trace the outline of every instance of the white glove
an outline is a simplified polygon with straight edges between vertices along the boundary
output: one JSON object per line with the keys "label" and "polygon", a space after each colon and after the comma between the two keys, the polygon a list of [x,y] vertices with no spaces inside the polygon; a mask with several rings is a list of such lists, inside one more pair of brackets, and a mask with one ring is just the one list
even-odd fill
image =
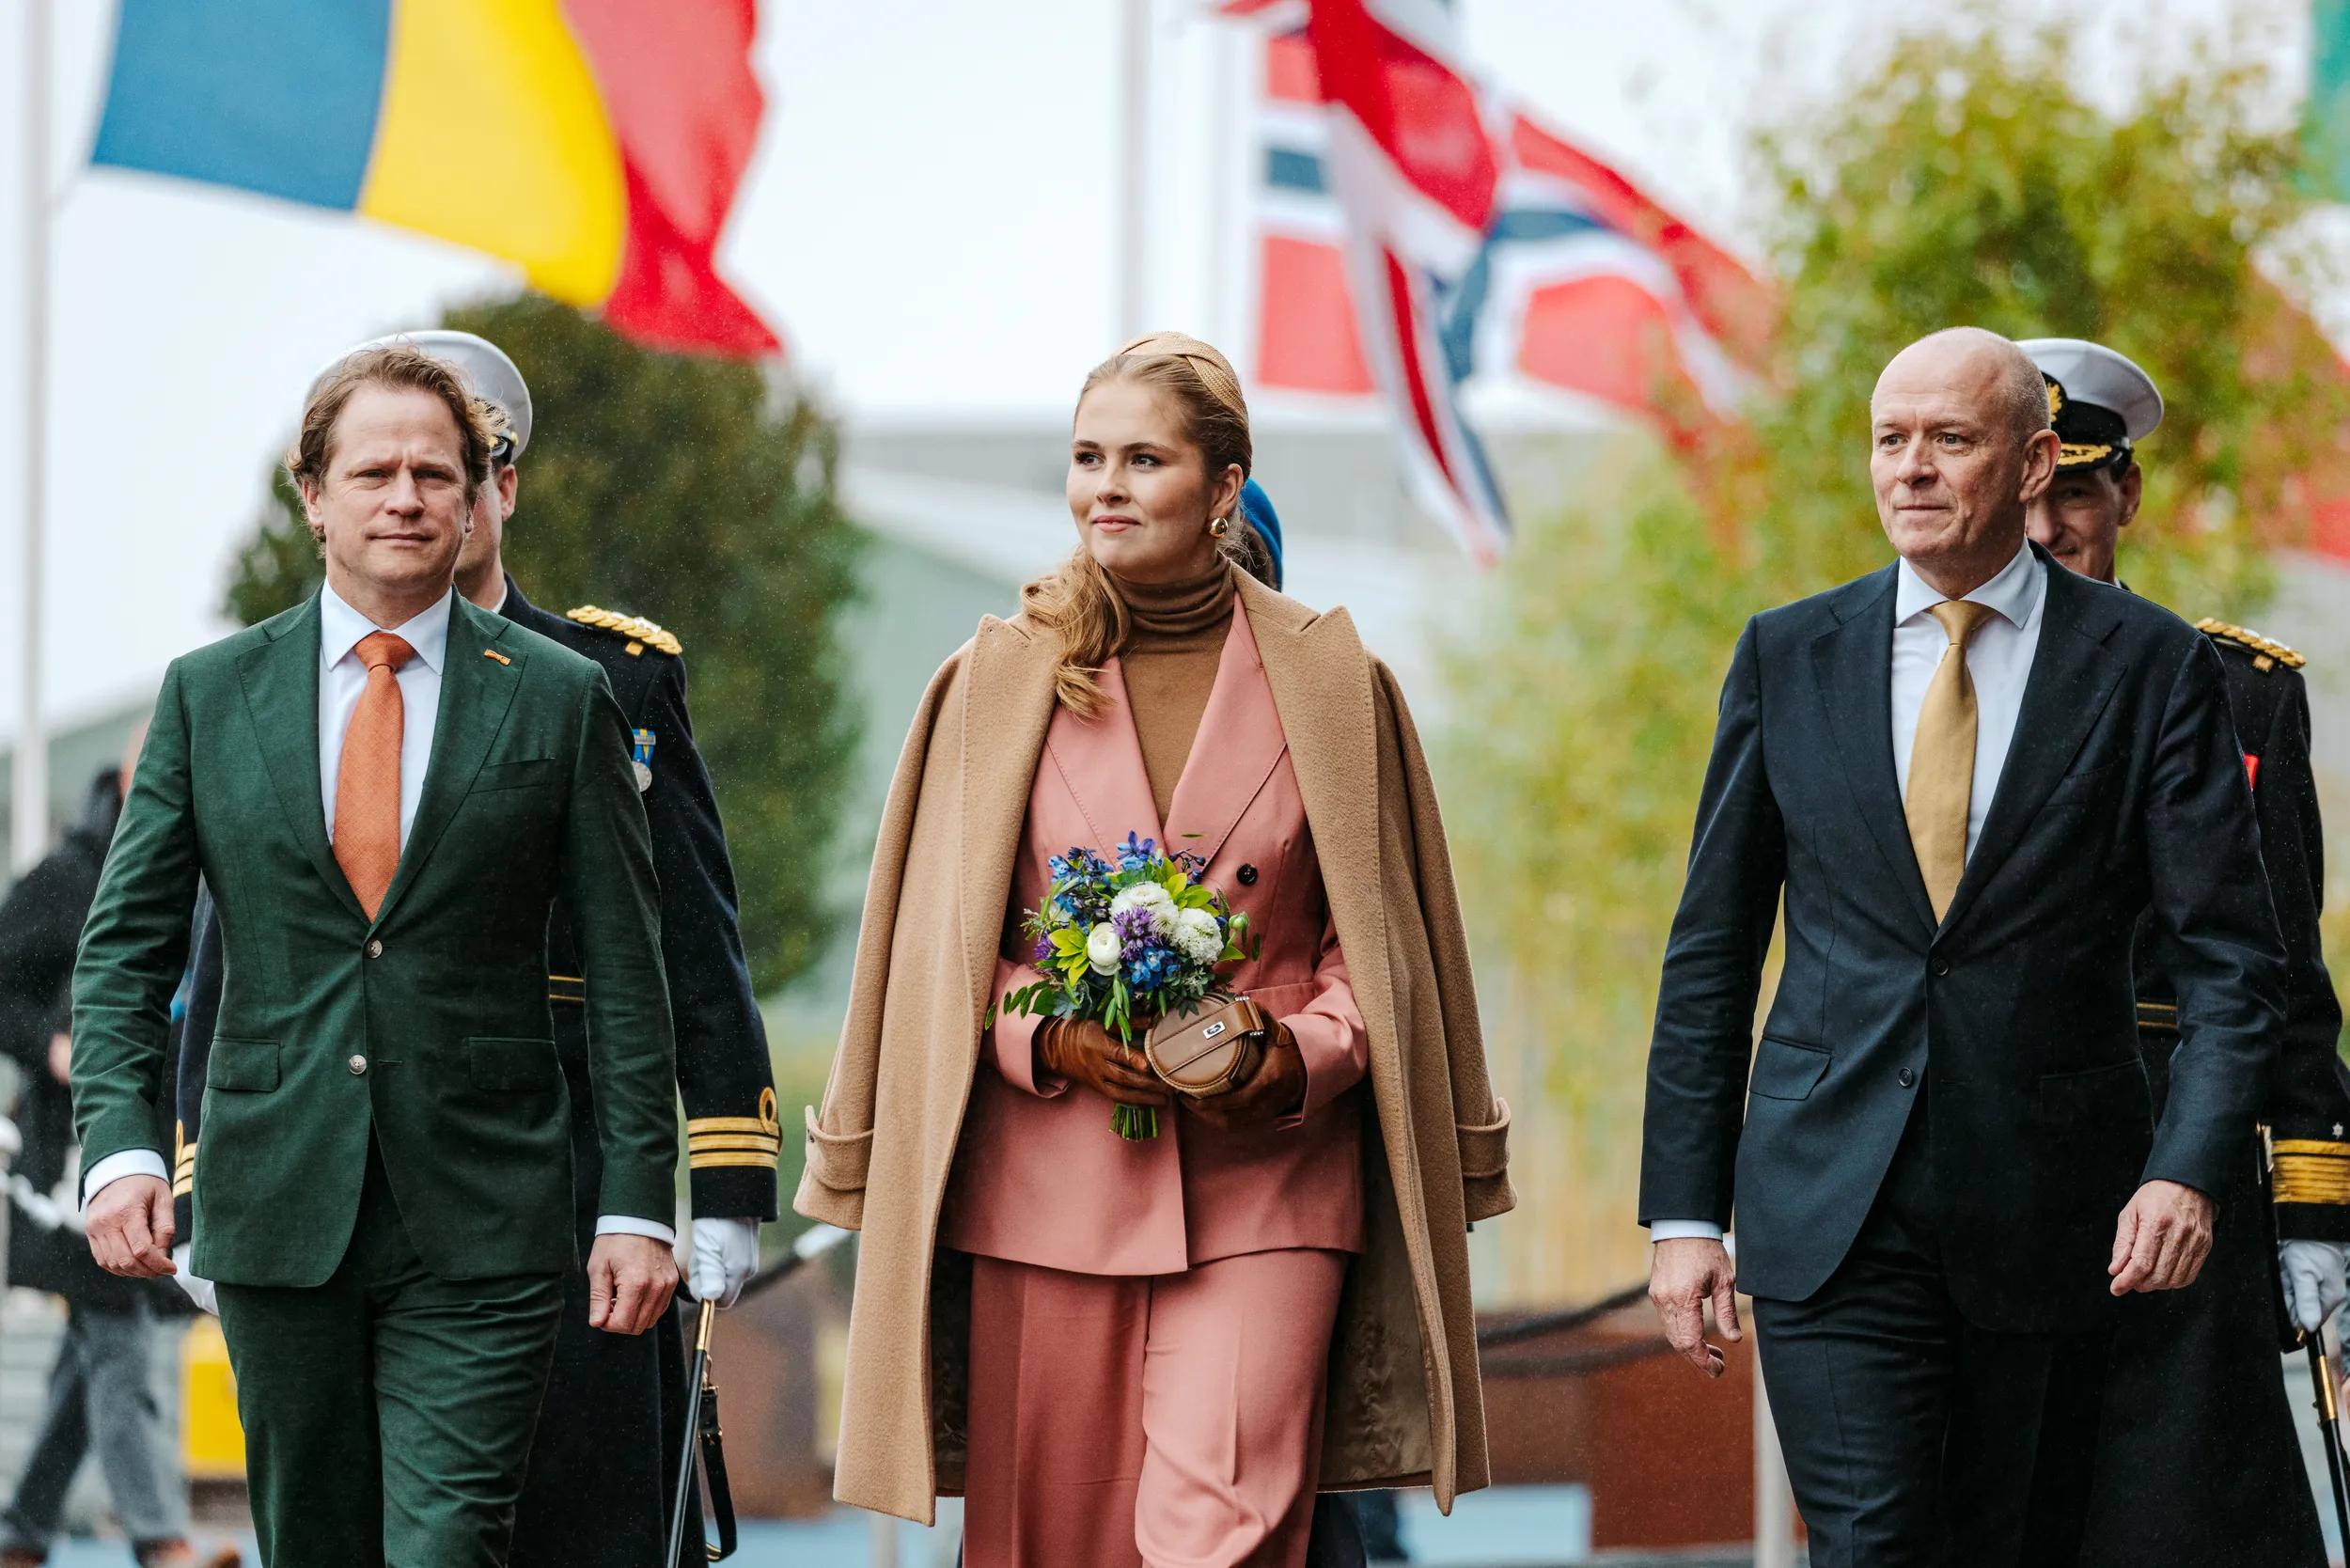
{"label": "white glove", "polygon": [[177,1272],[172,1277],[174,1281],[198,1309],[207,1313],[218,1316],[214,1282],[196,1275],[191,1267],[192,1244],[183,1244],[173,1247],[172,1259]]}
{"label": "white glove", "polygon": [[714,1302],[722,1310],[734,1305],[745,1284],[757,1270],[759,1260],[759,1222],[746,1218],[695,1218],[692,1223],[692,1256],[689,1279],[695,1299]]}
{"label": "white glove", "polygon": [[2279,1247],[2279,1263],[2286,1305],[2292,1320],[2306,1332],[2316,1333],[2350,1294],[2350,1284],[2345,1284],[2345,1251],[2340,1243],[2307,1240],[2286,1240]]}

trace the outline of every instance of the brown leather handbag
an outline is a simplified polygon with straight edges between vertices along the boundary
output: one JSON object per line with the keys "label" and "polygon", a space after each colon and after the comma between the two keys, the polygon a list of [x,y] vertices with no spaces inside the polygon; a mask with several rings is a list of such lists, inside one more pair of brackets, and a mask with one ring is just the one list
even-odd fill
{"label": "brown leather handbag", "polygon": [[1157,1077],[1179,1093],[1197,1099],[1225,1092],[1248,1079],[1262,1060],[1268,1027],[1261,1010],[1245,994],[1184,1015],[1161,1018],[1145,1040],[1145,1057]]}

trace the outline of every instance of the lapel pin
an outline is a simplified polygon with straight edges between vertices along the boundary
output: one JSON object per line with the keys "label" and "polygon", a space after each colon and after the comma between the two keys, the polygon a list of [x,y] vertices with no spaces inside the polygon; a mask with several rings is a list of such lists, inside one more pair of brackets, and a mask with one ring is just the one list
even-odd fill
{"label": "lapel pin", "polygon": [[493,650],[484,649],[484,657],[494,661],[503,666],[510,666],[512,661],[508,657]]}

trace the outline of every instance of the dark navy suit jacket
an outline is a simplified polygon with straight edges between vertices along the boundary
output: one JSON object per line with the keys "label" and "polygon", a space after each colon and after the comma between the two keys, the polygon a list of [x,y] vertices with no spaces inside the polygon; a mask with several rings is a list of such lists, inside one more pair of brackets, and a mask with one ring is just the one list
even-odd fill
{"label": "dark navy suit jacket", "polygon": [[[2215,1192],[2229,1161],[2245,1159],[2277,1046],[2283,963],[2244,766],[2229,716],[2220,663],[2206,638],[2162,608],[2058,568],[2033,546],[2047,581],[2043,624],[2011,749],[1960,887],[1937,927],[1909,840],[1892,755],[1889,671],[1896,567],[1754,618],[1740,639],[1726,683],[1684,888],[1666,955],[1648,1075],[1639,1216],[1736,1221],[1740,1287],[1758,1296],[1800,1301],[1823,1285],[1850,1250],[1920,1093],[1931,1093],[1928,1145],[1952,1302],[1983,1328],[2038,1333],[2099,1326],[2111,1308],[2107,1270],[2116,1218],[2141,1182],[2160,1177]],[[2131,956],[2137,917],[2149,908],[2175,951],[2181,1035],[2166,1114],[2154,1124],[2138,1047]],[[1752,1046],[1753,1009],[1783,897],[1785,962],[1761,1045]]]}

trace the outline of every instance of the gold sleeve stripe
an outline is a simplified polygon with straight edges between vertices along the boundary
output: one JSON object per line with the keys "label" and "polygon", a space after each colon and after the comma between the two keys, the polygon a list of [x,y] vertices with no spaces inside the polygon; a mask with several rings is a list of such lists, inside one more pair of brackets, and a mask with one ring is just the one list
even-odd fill
{"label": "gold sleeve stripe", "polygon": [[707,1117],[687,1120],[686,1127],[689,1134],[728,1132],[761,1133],[779,1136],[779,1128],[776,1122],[754,1117]]}
{"label": "gold sleeve stripe", "polygon": [[2279,1204],[2350,1205],[2350,1159],[2305,1154],[2279,1153],[2272,1181],[2272,1200]]}
{"label": "gold sleeve stripe", "polygon": [[689,1150],[693,1152],[725,1151],[762,1151],[772,1153],[780,1153],[781,1138],[756,1135],[704,1135],[689,1139]]}
{"label": "gold sleeve stripe", "polygon": [[2275,1140],[2272,1152],[2277,1155],[2321,1156],[2350,1161],[2350,1141],[2324,1139],[2288,1138]]}
{"label": "gold sleeve stripe", "polygon": [[174,1197],[192,1196],[194,1179],[192,1174],[179,1178],[173,1184],[172,1192]]}
{"label": "gold sleeve stripe", "polygon": [[689,1156],[689,1169],[700,1169],[723,1168],[773,1168],[778,1161],[776,1155],[769,1153],[731,1152],[714,1152]]}

